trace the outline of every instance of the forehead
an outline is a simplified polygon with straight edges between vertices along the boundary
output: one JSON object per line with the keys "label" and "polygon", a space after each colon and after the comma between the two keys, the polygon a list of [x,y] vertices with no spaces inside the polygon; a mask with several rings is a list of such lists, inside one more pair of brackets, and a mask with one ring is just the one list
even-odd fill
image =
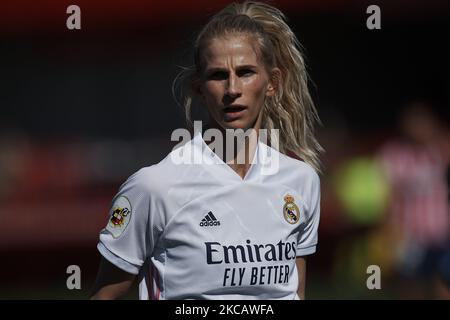
{"label": "forehead", "polygon": [[230,62],[234,65],[244,65],[250,64],[255,65],[259,65],[258,52],[258,45],[256,40],[246,35],[232,35],[224,37],[216,38],[209,41],[203,52],[203,58],[207,67],[215,67],[228,65]]}

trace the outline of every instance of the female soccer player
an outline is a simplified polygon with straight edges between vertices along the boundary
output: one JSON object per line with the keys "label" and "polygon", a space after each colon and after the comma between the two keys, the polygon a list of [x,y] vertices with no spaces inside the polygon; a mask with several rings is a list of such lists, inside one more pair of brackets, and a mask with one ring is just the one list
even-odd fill
{"label": "female soccer player", "polygon": [[[214,16],[199,34],[194,47],[194,64],[188,75],[191,91],[184,101],[188,118],[193,98],[197,97],[208,110],[214,141],[208,145],[201,131],[196,132],[190,143],[176,149],[158,164],[139,170],[123,184],[113,201],[107,226],[101,232],[98,246],[102,259],[92,299],[110,299],[122,297],[138,279],[140,299],[303,299],[305,295],[306,256],[315,252],[320,211],[320,184],[318,174],[318,153],[322,151],[313,134],[313,127],[318,117],[307,87],[307,76],[298,41],[278,9],[263,3],[247,2],[230,5]],[[229,133],[239,129],[253,134],[245,135],[241,144],[233,140],[230,149]],[[267,143],[261,141],[262,129],[269,130]]]}

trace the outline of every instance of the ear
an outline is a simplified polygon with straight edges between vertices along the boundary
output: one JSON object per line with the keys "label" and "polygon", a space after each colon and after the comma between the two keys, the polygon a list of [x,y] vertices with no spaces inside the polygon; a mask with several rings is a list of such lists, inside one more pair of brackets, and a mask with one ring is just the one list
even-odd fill
{"label": "ear", "polygon": [[281,85],[281,71],[279,68],[275,67],[271,70],[268,86],[267,84],[266,96],[271,97],[273,97],[276,93],[278,89]]}

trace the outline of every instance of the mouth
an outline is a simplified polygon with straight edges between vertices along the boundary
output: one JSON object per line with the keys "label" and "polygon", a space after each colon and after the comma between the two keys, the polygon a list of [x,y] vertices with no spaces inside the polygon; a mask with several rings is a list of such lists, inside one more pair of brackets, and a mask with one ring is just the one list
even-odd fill
{"label": "mouth", "polygon": [[222,110],[226,113],[231,113],[238,112],[242,111],[246,109],[246,107],[242,105],[230,105],[226,107]]}
{"label": "mouth", "polygon": [[224,120],[227,122],[233,121],[241,117],[245,111],[246,111],[247,107],[242,105],[236,105],[230,105],[226,107],[223,109],[224,115]]}

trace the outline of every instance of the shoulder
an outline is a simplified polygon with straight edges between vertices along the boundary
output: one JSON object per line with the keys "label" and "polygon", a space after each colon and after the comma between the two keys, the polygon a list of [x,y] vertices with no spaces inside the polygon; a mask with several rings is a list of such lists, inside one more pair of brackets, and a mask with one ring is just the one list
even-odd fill
{"label": "shoulder", "polygon": [[159,162],[155,164],[141,168],[129,176],[122,185],[121,188],[134,188],[153,193],[165,192],[182,177],[185,177],[194,166],[190,166],[179,162],[177,156],[182,149],[185,153],[190,148],[190,144],[187,144],[172,151],[163,159]]}
{"label": "shoulder", "polygon": [[268,183],[273,183],[277,185],[281,185],[293,190],[304,200],[308,207],[314,207],[320,198],[321,187],[319,174],[317,172],[311,165],[302,160],[288,156],[270,147],[272,153],[271,160],[272,164],[274,161],[274,156],[278,164],[278,169],[275,174],[266,177]]}
{"label": "shoulder", "polygon": [[307,163],[302,159],[298,157],[293,153],[288,151],[286,154],[276,151],[280,160],[280,170],[285,174],[289,174],[297,179],[301,179],[302,181],[316,184],[320,183],[320,179],[319,175],[315,169],[311,165]]}

